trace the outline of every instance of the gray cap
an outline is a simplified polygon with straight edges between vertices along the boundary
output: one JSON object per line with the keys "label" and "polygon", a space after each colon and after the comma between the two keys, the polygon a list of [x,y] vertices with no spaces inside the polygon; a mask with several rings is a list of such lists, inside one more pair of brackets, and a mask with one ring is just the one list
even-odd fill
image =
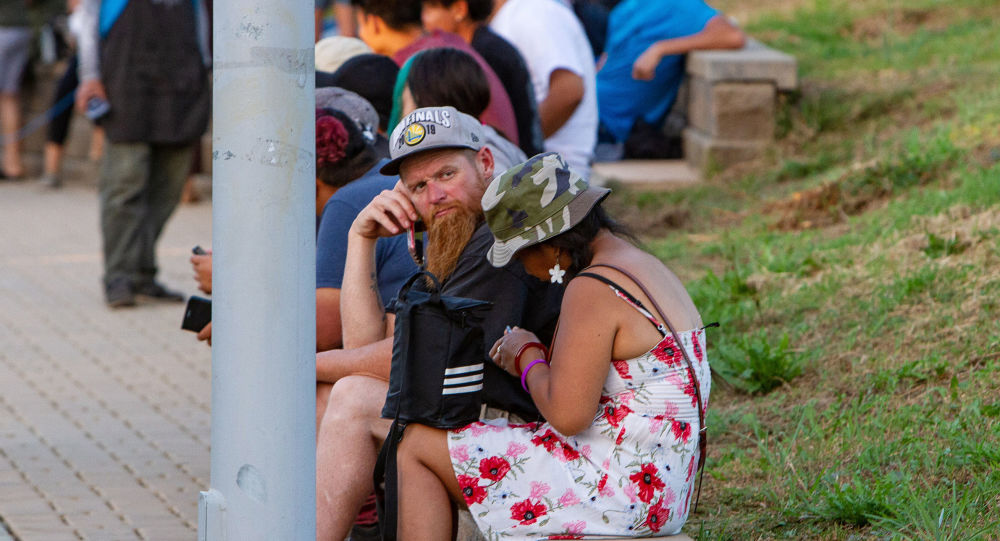
{"label": "gray cap", "polygon": [[417,109],[402,119],[393,131],[389,140],[390,160],[380,171],[383,175],[398,175],[401,162],[414,154],[430,150],[449,148],[466,148],[479,151],[486,143],[481,124],[476,118],[458,111],[452,106],[444,107],[429,107]]}
{"label": "gray cap", "polygon": [[367,142],[371,144],[375,142],[379,123],[379,115],[369,101],[354,92],[338,87],[324,87],[315,90],[315,100],[317,108],[338,110],[342,112],[355,122]]}

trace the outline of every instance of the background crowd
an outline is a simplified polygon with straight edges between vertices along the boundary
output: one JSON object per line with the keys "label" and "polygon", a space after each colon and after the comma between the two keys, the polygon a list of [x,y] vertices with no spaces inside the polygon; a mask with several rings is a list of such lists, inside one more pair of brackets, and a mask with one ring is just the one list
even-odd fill
{"label": "background crowd", "polygon": [[[533,280],[564,264],[575,273],[589,264],[591,239],[610,226],[601,221],[578,248],[585,255],[564,261],[557,248],[554,269],[524,272],[510,285],[510,269],[488,271],[485,252],[492,237],[484,224],[480,199],[490,179],[542,152],[555,153],[540,167],[558,169],[552,178],[556,190],[570,179],[585,194],[598,141],[616,148],[653,148],[643,156],[669,156],[671,143],[661,127],[683,79],[683,53],[693,49],[742,47],[743,32],[701,0],[578,2],[555,0],[357,0],[333,5],[339,35],[321,38],[316,45],[317,383],[317,508],[320,537],[343,538],[352,522],[358,539],[374,528],[370,475],[374,446],[386,432],[372,397],[382,393],[392,346],[392,319],[382,307],[416,269],[403,237],[372,225],[374,212],[390,213],[388,194],[407,194],[409,222],[421,218],[431,230],[426,265],[454,294],[520,300],[496,314],[486,341],[492,345],[506,325],[524,325],[532,337],[551,338],[563,291]],[[76,108],[99,126],[106,142],[98,182],[104,252],[104,298],[112,309],[134,305],[141,299],[177,302],[184,298],[157,281],[156,242],[179,201],[209,117],[210,1],[69,0],[70,42],[75,54],[54,98],[54,111],[74,96]],[[32,36],[23,0],[0,8],[0,76],[4,137],[3,173],[14,179],[25,175],[19,147],[18,94]],[[637,512],[665,520],[668,504],[679,501],[671,529],[679,528],[687,514],[695,452],[689,449],[670,501]],[[67,114],[53,125],[42,184],[58,188],[59,147],[65,140]],[[542,419],[537,396],[529,394],[523,370],[521,404],[491,404],[523,418]],[[201,290],[211,293],[211,252],[191,257]],[[511,375],[489,363],[485,393],[512,386]],[[684,347],[698,352],[698,314],[689,306]],[[604,466],[593,472],[595,490],[616,506]],[[425,139],[445,138],[450,154],[431,154]],[[321,36],[327,2],[317,2],[317,38]],[[385,324],[358,323],[364,313],[377,314]],[[636,354],[648,350],[641,339],[625,348]],[[645,519],[645,531],[657,532],[663,524]],[[619,399],[593,390],[591,401]],[[351,427],[370,437],[343,438]],[[199,339],[211,340],[211,324],[200,331]],[[609,359],[598,359],[607,373]],[[445,135],[468,123],[459,134]]]}

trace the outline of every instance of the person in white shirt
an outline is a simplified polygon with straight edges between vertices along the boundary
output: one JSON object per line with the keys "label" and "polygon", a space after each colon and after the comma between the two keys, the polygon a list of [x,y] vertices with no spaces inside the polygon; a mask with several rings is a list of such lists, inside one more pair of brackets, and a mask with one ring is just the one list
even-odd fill
{"label": "person in white shirt", "polygon": [[581,25],[572,10],[558,0],[496,0],[496,11],[489,26],[519,50],[527,63],[536,96],[546,151],[560,152],[572,169],[588,179],[597,137],[598,121],[594,62],[589,42]]}

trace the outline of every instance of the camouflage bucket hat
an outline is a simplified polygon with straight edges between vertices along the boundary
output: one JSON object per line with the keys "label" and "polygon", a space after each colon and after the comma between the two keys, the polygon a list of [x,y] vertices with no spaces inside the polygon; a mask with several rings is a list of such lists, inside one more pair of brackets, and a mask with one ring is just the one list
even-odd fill
{"label": "camouflage bucket hat", "polygon": [[493,180],[487,188],[482,198],[482,208],[495,240],[487,255],[488,260],[494,267],[501,267],[507,264],[516,252],[528,246],[541,243],[570,229],[581,221],[594,207],[610,193],[609,189],[590,186],[588,181],[571,170],[559,154],[550,152],[534,156],[524,163],[515,166]]}

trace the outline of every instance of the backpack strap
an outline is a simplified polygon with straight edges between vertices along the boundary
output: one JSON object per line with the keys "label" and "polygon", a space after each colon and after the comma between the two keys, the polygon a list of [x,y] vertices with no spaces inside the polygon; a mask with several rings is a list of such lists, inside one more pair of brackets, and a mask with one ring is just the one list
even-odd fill
{"label": "backpack strap", "polygon": [[703,480],[703,476],[707,453],[707,428],[705,424],[705,415],[699,380],[694,369],[693,363],[677,332],[654,298],[640,281],[630,272],[614,265],[606,264],[592,264],[588,269],[594,267],[604,267],[612,269],[626,276],[636,284],[649,300],[662,319],[663,323],[668,327],[678,348],[682,353],[687,365],[690,378],[693,384],[698,408],[699,424],[699,447],[700,455],[698,467],[699,473],[698,488],[693,512],[696,512]]}
{"label": "backpack strap", "polygon": [[384,541],[396,541],[397,537],[398,507],[398,486],[397,449],[406,428],[406,422],[396,418],[392,424],[386,439],[380,449],[373,472],[373,477],[376,496],[376,507],[379,519],[380,538]]}

